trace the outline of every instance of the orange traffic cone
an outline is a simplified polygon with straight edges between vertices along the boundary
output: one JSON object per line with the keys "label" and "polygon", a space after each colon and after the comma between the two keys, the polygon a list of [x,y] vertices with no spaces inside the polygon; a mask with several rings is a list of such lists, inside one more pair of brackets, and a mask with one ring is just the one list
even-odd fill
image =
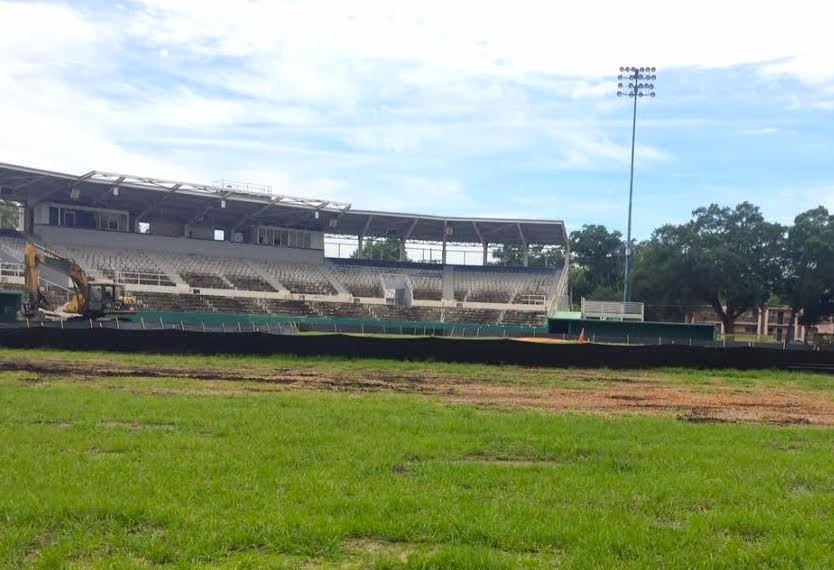
{"label": "orange traffic cone", "polygon": [[580,344],[584,344],[586,340],[585,335],[584,328],[582,328],[578,339],[578,343]]}

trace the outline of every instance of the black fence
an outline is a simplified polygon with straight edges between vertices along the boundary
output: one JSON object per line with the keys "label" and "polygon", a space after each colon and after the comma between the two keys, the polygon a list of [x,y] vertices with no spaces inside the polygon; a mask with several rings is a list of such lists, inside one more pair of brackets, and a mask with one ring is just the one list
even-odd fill
{"label": "black fence", "polygon": [[648,368],[661,367],[809,370],[834,372],[834,351],[794,350],[778,350],[746,347],[718,348],[679,345],[629,346],[591,344],[553,344],[501,339],[455,339],[430,337],[402,338],[382,338],[340,335],[279,335],[262,332],[207,332],[177,329],[155,330],[136,330],[105,328],[58,328],[44,327],[0,329],[0,346],[12,348],[44,348],[172,354],[212,354],[328,356],[406,360],[558,367]]}

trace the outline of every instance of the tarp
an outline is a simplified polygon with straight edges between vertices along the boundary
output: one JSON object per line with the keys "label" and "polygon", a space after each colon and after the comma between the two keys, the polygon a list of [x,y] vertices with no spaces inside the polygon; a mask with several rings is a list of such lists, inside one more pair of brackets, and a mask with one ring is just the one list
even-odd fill
{"label": "tarp", "polygon": [[508,339],[457,339],[430,337],[383,338],[347,335],[274,335],[263,333],[208,333],[174,330],[65,329],[45,327],[0,329],[0,346],[15,348],[48,348],[170,354],[232,354],[255,355],[288,354],[304,356],[331,356],[406,360],[563,367],[647,368],[656,367],[817,370],[834,372],[834,351],[780,350],[769,348],[715,348],[676,345],[642,346],[555,344],[530,342]]}

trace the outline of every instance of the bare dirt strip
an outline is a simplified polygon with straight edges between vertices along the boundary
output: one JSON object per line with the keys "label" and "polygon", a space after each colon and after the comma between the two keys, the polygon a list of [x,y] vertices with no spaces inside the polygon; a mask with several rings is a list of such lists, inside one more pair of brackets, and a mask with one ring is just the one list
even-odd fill
{"label": "bare dirt strip", "polygon": [[[587,373],[566,372],[570,380],[587,380],[587,386],[574,387],[528,384],[500,384],[460,378],[435,372],[397,375],[388,373],[334,374],[299,367],[277,369],[167,368],[98,362],[0,360],[0,372],[20,372],[24,382],[38,383],[59,377],[83,382],[109,378],[186,378],[204,381],[204,392],[233,395],[260,392],[306,389],[352,392],[393,392],[432,395],[451,402],[488,407],[518,407],[559,412],[575,412],[608,415],[637,414],[665,415],[690,422],[761,423],[784,425],[809,425],[834,426],[834,398],[829,392],[784,388],[741,388],[726,386],[689,386],[629,377],[627,373],[596,378]],[[166,393],[176,393],[176,387]]]}

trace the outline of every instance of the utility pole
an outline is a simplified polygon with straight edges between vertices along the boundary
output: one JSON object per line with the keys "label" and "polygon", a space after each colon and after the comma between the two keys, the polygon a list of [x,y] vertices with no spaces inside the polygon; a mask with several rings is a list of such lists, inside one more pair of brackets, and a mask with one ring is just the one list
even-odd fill
{"label": "utility pole", "polygon": [[624,285],[623,302],[626,303],[630,301],[629,283],[632,258],[632,241],[631,237],[632,221],[632,210],[636,124],[637,100],[645,96],[650,97],[655,97],[654,82],[656,80],[655,67],[620,67],[620,75],[618,75],[618,97],[631,97],[633,101],[633,116],[630,173],[627,233],[625,251]]}

